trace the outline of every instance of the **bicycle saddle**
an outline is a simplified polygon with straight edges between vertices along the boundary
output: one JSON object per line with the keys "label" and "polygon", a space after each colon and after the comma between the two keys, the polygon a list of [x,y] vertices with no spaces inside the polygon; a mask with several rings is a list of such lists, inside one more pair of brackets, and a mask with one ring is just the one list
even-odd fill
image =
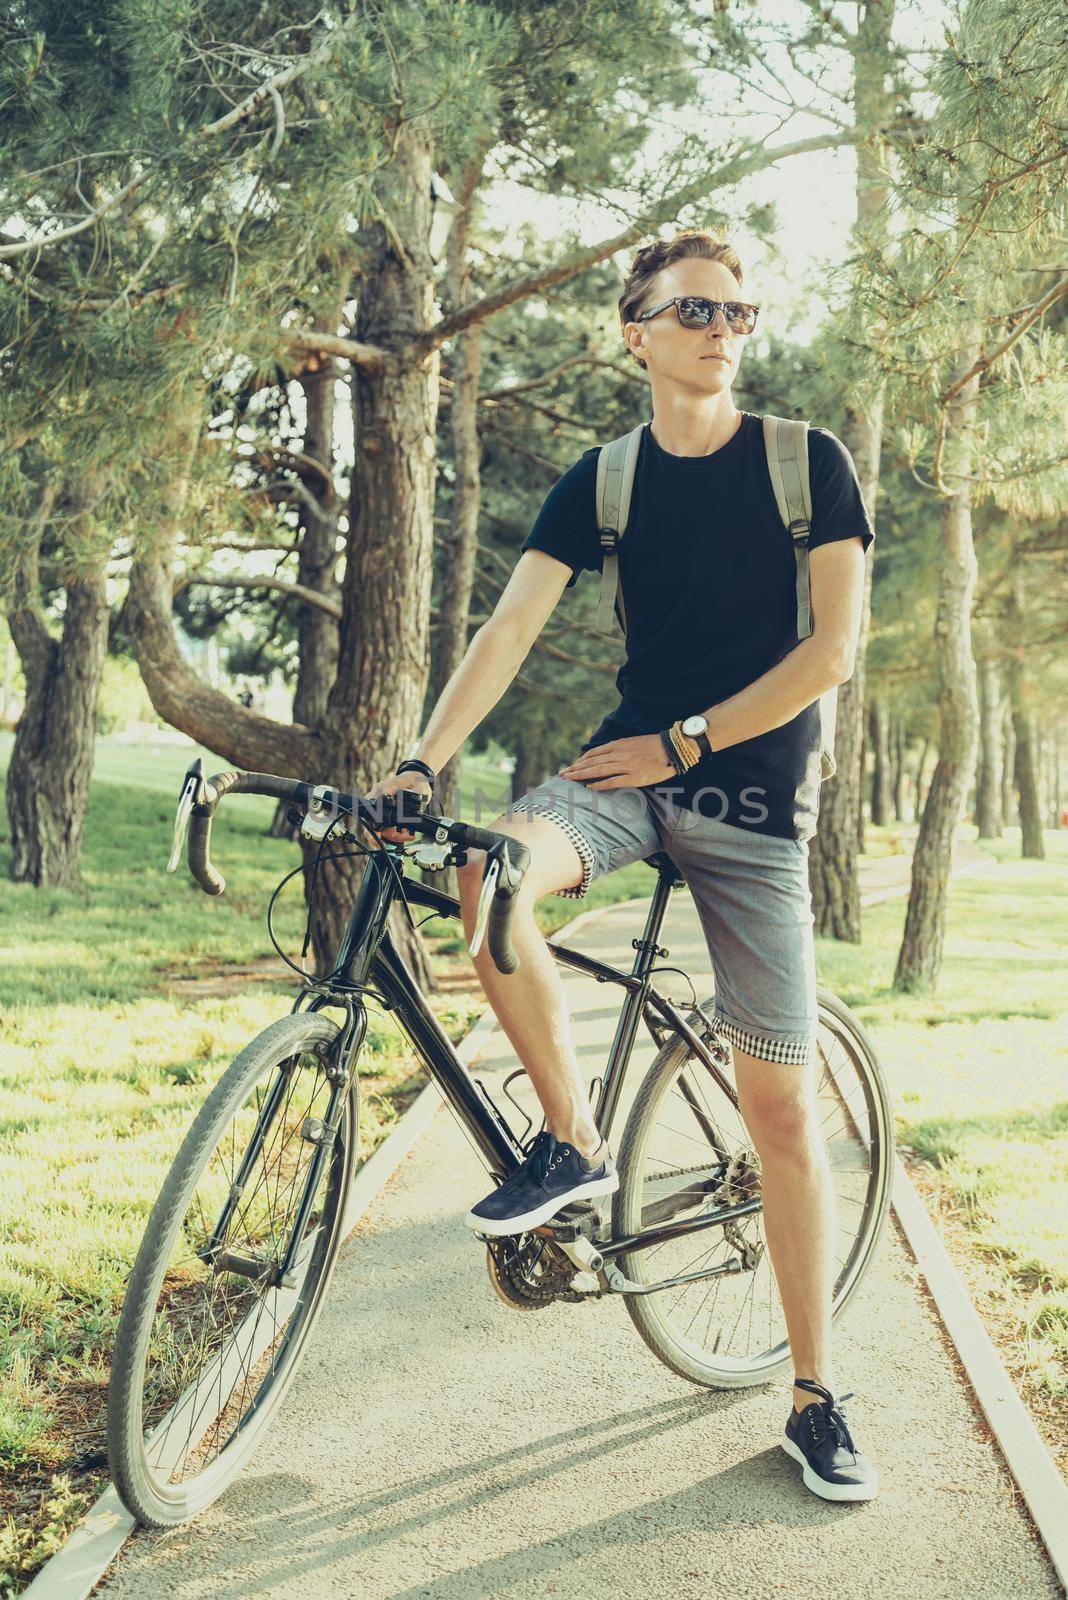
{"label": "bicycle saddle", "polygon": [[655,852],[642,860],[660,872],[670,886],[683,883],[684,879],[668,856],[662,852]]}

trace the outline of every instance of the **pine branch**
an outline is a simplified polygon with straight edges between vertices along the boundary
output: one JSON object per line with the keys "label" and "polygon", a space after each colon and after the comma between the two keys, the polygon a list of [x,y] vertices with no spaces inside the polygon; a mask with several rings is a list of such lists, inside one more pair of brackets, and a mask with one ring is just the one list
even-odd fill
{"label": "pine branch", "polygon": [[369,345],[359,341],[326,333],[320,330],[284,330],[282,336],[289,349],[305,353],[334,355],[343,358],[367,371],[383,371],[389,355],[385,349]]}
{"label": "pine branch", "polygon": [[515,278],[491,293],[470,301],[410,341],[409,349],[419,360],[472,325],[516,303],[565,282],[646,237],[664,223],[673,221],[688,204],[705,201],[712,190],[733,184],[790,156],[856,144],[867,136],[867,131],[853,128],[833,135],[815,137],[769,148],[763,146],[726,161],[722,167],[701,177],[671,196],[659,200],[619,234],[584,249],[566,259]]}
{"label": "pine branch", "polygon": [[342,612],[341,602],[329,595],[292,581],[261,574],[219,574],[205,573],[183,575],[175,580],[175,594],[185,587],[206,586],[239,590],[262,589],[277,592],[299,599],[302,604],[318,609],[335,618],[340,619]]}
{"label": "pine branch", "polygon": [[1068,292],[1068,275],[1052,286],[1049,291],[1029,307],[1017,326],[1001,343],[988,353],[980,355],[976,362],[951,385],[939,398],[940,406],[945,407],[961,390],[969,379],[987,370],[1016,343],[1025,331],[1043,315],[1045,311]]}
{"label": "pine branch", "polygon": [[80,234],[117,208],[132,194],[157,174],[150,166],[128,183],[113,197],[93,209],[76,223],[42,237],[0,244],[0,259],[10,258],[48,247]]}

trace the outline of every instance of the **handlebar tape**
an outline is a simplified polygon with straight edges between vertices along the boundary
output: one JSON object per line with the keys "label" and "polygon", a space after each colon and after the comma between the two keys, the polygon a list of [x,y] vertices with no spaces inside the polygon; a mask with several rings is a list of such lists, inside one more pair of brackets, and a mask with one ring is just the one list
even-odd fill
{"label": "handlebar tape", "polygon": [[221,895],[225,888],[225,880],[210,862],[209,843],[212,819],[210,810],[202,812],[195,808],[189,822],[188,853],[188,863],[193,876],[206,893],[215,896]]}
{"label": "handlebar tape", "polygon": [[519,962],[512,940],[512,924],[515,908],[515,897],[530,861],[530,850],[519,841],[499,837],[487,855],[487,868],[491,859],[497,859],[499,863],[497,883],[489,915],[487,937],[488,948],[496,966],[502,973],[510,974],[517,970]]}

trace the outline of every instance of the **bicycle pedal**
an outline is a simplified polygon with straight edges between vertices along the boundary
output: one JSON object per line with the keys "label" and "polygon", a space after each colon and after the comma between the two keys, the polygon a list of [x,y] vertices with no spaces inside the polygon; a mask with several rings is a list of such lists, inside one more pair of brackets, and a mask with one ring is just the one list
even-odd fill
{"label": "bicycle pedal", "polygon": [[578,1201],[564,1208],[547,1222],[533,1231],[544,1234],[562,1242],[571,1242],[578,1238],[590,1238],[601,1225],[601,1211],[596,1205],[588,1201],[584,1202]]}

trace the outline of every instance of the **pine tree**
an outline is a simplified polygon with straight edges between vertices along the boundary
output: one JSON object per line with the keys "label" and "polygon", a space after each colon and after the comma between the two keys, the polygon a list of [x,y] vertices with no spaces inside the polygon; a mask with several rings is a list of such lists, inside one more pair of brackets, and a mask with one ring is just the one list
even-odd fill
{"label": "pine tree", "polygon": [[923,809],[895,987],[913,991],[934,985],[940,968],[953,837],[970,786],[978,736],[978,709],[970,624],[975,572],[971,509],[985,499],[1018,512],[1068,500],[1068,477],[1056,442],[1065,396],[1063,343],[1044,318],[1068,292],[1068,278],[1042,265],[1063,234],[1066,88],[1060,62],[1060,19],[1035,0],[969,0],[934,75],[938,102],[928,137],[917,143],[908,194],[899,198],[905,227],[874,281],[874,292],[899,310],[892,342],[884,350],[884,367],[903,414],[912,416],[911,442],[917,469],[941,499],[941,571],[935,635],[941,721],[938,760]]}
{"label": "pine tree", "polygon": [[[0,240],[3,331],[21,338],[29,380],[5,418],[4,433],[26,439],[42,428],[40,373],[52,374],[52,400],[66,397],[70,368],[111,361],[127,383],[115,412],[139,460],[121,492],[136,501],[139,531],[125,611],[140,666],[159,714],[234,763],[365,789],[407,750],[419,726],[427,686],[441,350],[511,308],[546,297],[697,206],[789,154],[847,143],[854,135],[836,129],[780,145],[711,123],[706,139],[687,138],[651,178],[633,176],[647,132],[635,108],[685,104],[695,91],[692,26],[699,14],[683,3],[591,4],[571,13],[565,30],[551,8],[438,1],[297,12],[269,4],[194,4],[176,12],[137,1],[88,7],[75,34],[43,3],[10,8],[7,98],[0,130],[6,162],[4,213],[20,220]],[[197,680],[173,636],[172,609],[178,541],[222,509],[239,487],[208,445],[209,401],[311,357],[348,365],[355,453],[349,490],[336,673],[315,724],[277,725]],[[591,242],[574,236],[526,261],[504,261],[467,298],[438,309],[432,242],[436,171],[463,193],[469,165],[490,149],[556,194],[630,188],[627,220],[611,236]],[[317,955],[335,946],[353,896],[347,868],[323,884]],[[55,172],[81,175],[63,197]],[[345,306],[340,330],[328,331],[339,303]]]}

